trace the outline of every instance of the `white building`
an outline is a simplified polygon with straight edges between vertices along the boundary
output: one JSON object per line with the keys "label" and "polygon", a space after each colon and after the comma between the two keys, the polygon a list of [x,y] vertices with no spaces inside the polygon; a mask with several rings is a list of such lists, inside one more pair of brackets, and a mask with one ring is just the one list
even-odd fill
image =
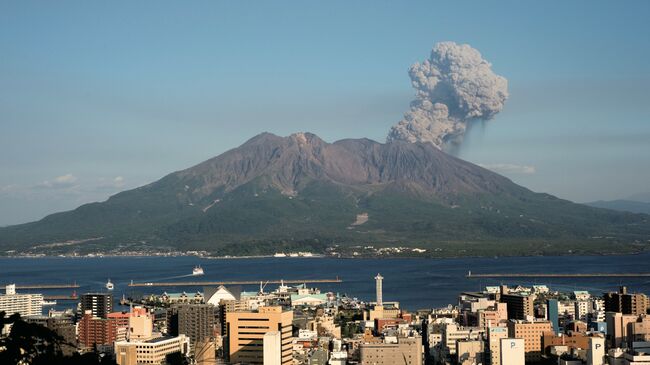
{"label": "white building", "polygon": [[15,288],[15,284],[6,285],[6,291],[4,295],[0,295],[0,311],[4,311],[8,317],[9,316],[15,313],[19,313],[22,317],[31,316],[42,315],[43,298],[43,294],[17,294]]}
{"label": "white building", "polygon": [[587,354],[587,365],[606,365],[607,363],[605,352],[605,339],[601,337],[589,337],[589,348]]}
{"label": "white building", "polygon": [[167,355],[179,352],[184,355],[188,354],[190,349],[190,338],[181,334],[177,337],[161,337],[143,341],[116,341],[114,346],[117,365],[164,364]]}
{"label": "white building", "polygon": [[238,299],[232,292],[225,287],[226,286],[220,285],[212,294],[206,289],[205,296],[205,303],[209,304],[213,304],[214,306],[218,306],[222,300],[227,301],[233,301]]}
{"label": "white building", "polygon": [[524,339],[505,338],[500,340],[501,354],[501,365],[525,365],[525,348]]}
{"label": "white building", "polygon": [[280,331],[271,331],[264,334],[263,339],[263,364],[268,365],[282,365],[282,335]]}

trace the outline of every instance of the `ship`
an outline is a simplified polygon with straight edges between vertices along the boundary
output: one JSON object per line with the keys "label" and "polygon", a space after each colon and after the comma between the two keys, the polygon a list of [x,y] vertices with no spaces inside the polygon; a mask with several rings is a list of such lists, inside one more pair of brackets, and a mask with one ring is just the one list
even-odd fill
{"label": "ship", "polygon": [[42,306],[56,306],[57,304],[56,300],[49,301],[45,300],[42,302]]}
{"label": "ship", "polygon": [[204,270],[200,267],[202,266],[199,265],[195,266],[192,272],[193,277],[194,276],[197,276],[204,275]]}
{"label": "ship", "polygon": [[109,278],[107,282],[105,285],[106,289],[109,290],[109,291],[114,289],[114,285],[110,280]]}

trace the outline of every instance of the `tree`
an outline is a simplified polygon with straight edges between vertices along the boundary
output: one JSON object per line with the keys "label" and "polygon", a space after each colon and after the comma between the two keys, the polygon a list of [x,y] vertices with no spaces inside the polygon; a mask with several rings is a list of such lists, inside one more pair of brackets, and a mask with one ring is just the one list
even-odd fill
{"label": "tree", "polygon": [[0,327],[3,328],[7,325],[11,325],[11,330],[8,336],[0,338],[0,364],[35,365],[112,365],[116,363],[110,359],[105,359],[94,353],[89,353],[82,355],[64,356],[61,350],[61,345],[65,344],[64,339],[53,331],[43,326],[23,321],[18,313],[8,316],[3,310],[0,314]]}

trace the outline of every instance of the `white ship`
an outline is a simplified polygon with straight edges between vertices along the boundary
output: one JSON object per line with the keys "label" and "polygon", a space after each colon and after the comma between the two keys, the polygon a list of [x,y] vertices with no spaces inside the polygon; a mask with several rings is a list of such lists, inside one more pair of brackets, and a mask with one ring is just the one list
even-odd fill
{"label": "white ship", "polygon": [[56,300],[48,301],[44,300],[42,303],[42,306],[55,306],[57,304]]}
{"label": "white ship", "polygon": [[204,275],[204,270],[199,266],[201,265],[196,265],[198,266],[195,266],[192,272],[193,277],[194,276],[197,276]]}
{"label": "white ship", "polygon": [[107,282],[105,285],[106,289],[109,290],[109,291],[114,289],[114,285],[110,280],[109,278]]}

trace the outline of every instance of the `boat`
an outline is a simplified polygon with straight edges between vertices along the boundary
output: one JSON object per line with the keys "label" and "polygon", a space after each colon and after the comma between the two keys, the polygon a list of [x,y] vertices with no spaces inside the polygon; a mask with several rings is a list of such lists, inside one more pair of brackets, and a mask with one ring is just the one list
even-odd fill
{"label": "boat", "polygon": [[199,265],[195,266],[192,272],[193,277],[194,276],[197,276],[204,275],[204,270],[200,267],[202,266]]}
{"label": "boat", "polygon": [[110,280],[109,278],[107,282],[105,285],[106,289],[108,290],[112,290],[114,289],[114,285]]}
{"label": "boat", "polygon": [[56,300],[48,301],[44,300],[42,303],[42,306],[55,306],[57,304]]}

